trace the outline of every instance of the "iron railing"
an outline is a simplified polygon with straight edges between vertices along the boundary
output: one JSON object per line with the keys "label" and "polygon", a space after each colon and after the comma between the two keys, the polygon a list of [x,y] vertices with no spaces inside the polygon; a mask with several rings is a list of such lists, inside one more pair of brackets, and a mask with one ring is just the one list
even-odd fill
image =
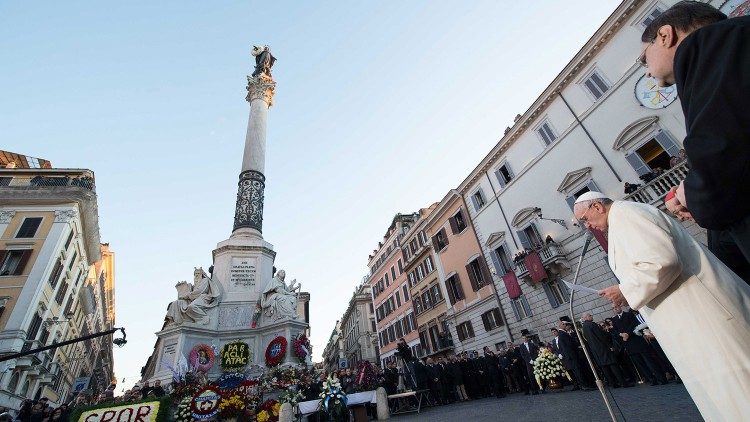
{"label": "iron railing", "polygon": [[653,205],[661,200],[671,188],[678,185],[686,176],[688,172],[687,161],[677,165],[639,188],[635,191],[625,196],[623,199]]}

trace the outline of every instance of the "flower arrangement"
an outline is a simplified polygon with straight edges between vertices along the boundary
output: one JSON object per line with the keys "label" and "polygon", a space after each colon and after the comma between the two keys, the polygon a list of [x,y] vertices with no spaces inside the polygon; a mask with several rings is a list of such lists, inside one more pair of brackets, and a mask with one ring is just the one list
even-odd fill
{"label": "flower arrangement", "polygon": [[365,360],[366,361],[360,361],[357,366],[357,374],[355,380],[355,391],[368,391],[376,389],[378,386],[378,381],[375,369],[370,362]]}
{"label": "flower arrangement", "polygon": [[332,420],[338,421],[343,420],[348,420],[347,397],[341,387],[340,381],[335,375],[331,374],[323,384],[322,391],[320,395],[321,401],[319,406],[329,417]]}
{"label": "flower arrangement", "polygon": [[239,416],[245,409],[246,405],[243,399],[238,395],[232,395],[228,397],[221,397],[219,404],[219,413],[220,417],[225,418],[230,418]]}
{"label": "flower arrangement", "polygon": [[256,303],[256,307],[253,314],[251,324],[251,328],[256,328],[260,318],[262,309],[260,303]]}
{"label": "flower arrangement", "polygon": [[278,336],[272,340],[267,347],[265,354],[266,363],[268,367],[273,367],[279,364],[283,361],[286,354],[287,346],[287,341],[285,337],[281,336]]}
{"label": "flower arrangement", "polygon": [[569,378],[569,376],[558,356],[554,354],[546,348],[541,348],[538,356],[533,365],[534,369],[533,371],[538,384],[541,386],[540,380],[554,380],[561,376],[565,376]]}
{"label": "flower arrangement", "polygon": [[279,414],[280,408],[280,403],[275,400],[267,400],[260,405],[259,410],[256,416],[257,422],[277,422]]}
{"label": "flower arrangement", "polygon": [[300,401],[304,401],[304,396],[301,391],[296,388],[289,388],[280,395],[279,400],[280,403],[290,403],[294,408]]}
{"label": "flower arrangement", "polygon": [[192,411],[190,405],[193,397],[189,396],[182,399],[179,403],[176,411],[174,417],[175,422],[192,422],[193,420]]}
{"label": "flower arrangement", "polygon": [[293,341],[293,350],[294,354],[301,362],[305,362],[307,356],[312,353],[312,347],[310,341],[304,333],[300,333]]}
{"label": "flower arrangement", "polygon": [[206,344],[198,344],[192,348],[189,357],[189,361],[191,366],[200,371],[207,372],[213,367],[215,360],[215,353],[212,347]]}
{"label": "flower arrangement", "polygon": [[308,373],[300,368],[295,366],[277,366],[272,368],[262,377],[261,384],[263,391],[270,391],[276,389],[286,389],[291,386],[300,384],[310,380]]}

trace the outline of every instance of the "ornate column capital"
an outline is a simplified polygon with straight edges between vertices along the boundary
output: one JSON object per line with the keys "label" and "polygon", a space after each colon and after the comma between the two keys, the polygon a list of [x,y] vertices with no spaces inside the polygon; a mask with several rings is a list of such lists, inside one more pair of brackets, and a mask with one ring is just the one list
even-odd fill
{"label": "ornate column capital", "polygon": [[9,224],[12,219],[15,215],[17,211],[0,211],[0,224]]}
{"label": "ornate column capital", "polygon": [[276,82],[272,79],[264,75],[260,75],[255,77],[247,76],[248,83],[246,88],[248,92],[246,99],[251,104],[253,100],[260,99],[267,103],[268,107],[272,106],[273,97],[275,93]]}
{"label": "ornate column capital", "polygon": [[55,223],[66,223],[75,218],[77,214],[78,213],[74,210],[64,210],[60,211],[55,211]]}

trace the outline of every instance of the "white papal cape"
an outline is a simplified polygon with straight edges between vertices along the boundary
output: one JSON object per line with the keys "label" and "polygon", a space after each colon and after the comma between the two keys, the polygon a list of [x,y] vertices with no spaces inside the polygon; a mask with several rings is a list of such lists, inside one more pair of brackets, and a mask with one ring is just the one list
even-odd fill
{"label": "white papal cape", "polygon": [[642,313],[703,416],[707,421],[738,421],[750,419],[750,287],[697,241],[674,219],[652,206],[626,201],[616,201],[611,207],[608,218],[609,264],[621,283],[621,290],[631,307]]}

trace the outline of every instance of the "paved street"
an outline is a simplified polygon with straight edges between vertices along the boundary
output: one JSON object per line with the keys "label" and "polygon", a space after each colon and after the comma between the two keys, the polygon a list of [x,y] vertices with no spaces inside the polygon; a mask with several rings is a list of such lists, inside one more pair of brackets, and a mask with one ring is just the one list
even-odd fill
{"label": "paved street", "polygon": [[[514,394],[502,399],[485,399],[425,409],[421,414],[398,415],[393,417],[397,422],[418,421],[440,422],[497,421],[505,420],[522,421],[550,421],[573,420],[577,422],[588,421],[609,421],[609,415],[598,391],[572,392],[567,390],[535,396],[525,396],[521,394]],[[683,386],[677,384],[656,387],[642,386],[632,388],[611,390],[627,421],[702,421],[700,414]],[[623,420],[614,402],[613,407],[620,420]]]}

